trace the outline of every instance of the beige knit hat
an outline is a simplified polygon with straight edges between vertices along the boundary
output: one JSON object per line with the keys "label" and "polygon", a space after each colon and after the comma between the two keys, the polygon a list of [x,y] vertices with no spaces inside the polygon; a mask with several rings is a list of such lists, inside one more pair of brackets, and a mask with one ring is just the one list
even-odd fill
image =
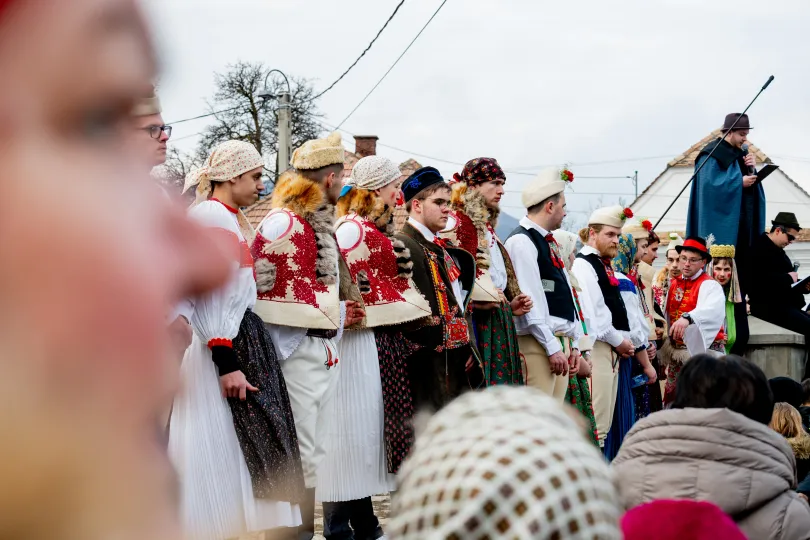
{"label": "beige knit hat", "polygon": [[522,192],[522,203],[527,209],[543,201],[548,198],[561,192],[566,188],[567,182],[561,179],[561,170],[555,167],[543,169],[537,176],[527,183]]}
{"label": "beige knit hat", "polygon": [[298,170],[316,170],[331,165],[344,163],[345,155],[341,140],[341,136],[338,132],[334,132],[324,139],[315,139],[307,141],[292,152],[291,165]]}
{"label": "beige knit hat", "polygon": [[377,189],[382,188],[400,178],[402,174],[399,168],[394,162],[387,158],[376,155],[361,158],[354,166],[350,178],[346,180],[345,185],[367,190],[371,191]]}
{"label": "beige knit hat", "polygon": [[155,88],[153,86],[150,95],[144,97],[137,100],[136,101],[132,109],[130,114],[135,117],[142,116],[149,116],[162,113],[162,109],[160,101],[156,94]]}
{"label": "beige knit hat", "polygon": [[599,450],[584,437],[582,428],[553,398],[533,388],[499,386],[462,395],[428,420],[424,433],[417,435],[415,446],[399,472],[400,490],[393,495],[391,519],[387,528],[390,538],[397,540],[494,539],[577,539],[582,538],[621,539],[618,522],[621,513],[610,470]]}
{"label": "beige knit hat", "polygon": [[619,228],[621,229],[624,225],[628,217],[632,217],[632,214],[627,216],[626,209],[621,206],[617,205],[613,206],[600,208],[593,212],[588,221],[588,225],[605,225]]}

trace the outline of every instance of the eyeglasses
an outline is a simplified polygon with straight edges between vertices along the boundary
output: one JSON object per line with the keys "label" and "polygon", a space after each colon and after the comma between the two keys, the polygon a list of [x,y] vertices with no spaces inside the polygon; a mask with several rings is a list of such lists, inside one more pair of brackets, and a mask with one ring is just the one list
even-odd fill
{"label": "eyeglasses", "polygon": [[679,259],[682,262],[693,264],[701,263],[704,260],[701,258],[696,258],[698,259],[692,258],[683,257]]}
{"label": "eyeglasses", "polygon": [[780,227],[780,230],[787,236],[789,244],[795,241],[796,240],[796,236],[792,235],[793,234],[788,233],[786,229],[782,227]]}
{"label": "eyeglasses", "polygon": [[172,126],[163,125],[161,126],[149,126],[142,129],[148,132],[151,138],[155,139],[159,139],[162,132],[165,132],[167,139],[171,137],[172,130]]}

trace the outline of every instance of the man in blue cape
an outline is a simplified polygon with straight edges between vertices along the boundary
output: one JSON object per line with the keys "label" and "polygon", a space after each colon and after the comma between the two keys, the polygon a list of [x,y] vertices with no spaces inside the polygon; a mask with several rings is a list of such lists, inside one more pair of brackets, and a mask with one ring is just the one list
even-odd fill
{"label": "man in blue cape", "polygon": [[[750,172],[756,165],[755,156],[742,150],[751,128],[747,114],[731,113],[726,116],[722,130],[723,136],[708,143],[699,153],[695,161],[695,168],[700,170],[691,187],[686,234],[705,238],[712,234],[717,244],[734,245],[736,249],[735,258],[743,299],[749,286],[750,251],[753,243],[765,229],[765,194],[762,186]],[[748,328],[745,301],[736,306],[737,339],[731,353],[743,355],[748,339]]]}

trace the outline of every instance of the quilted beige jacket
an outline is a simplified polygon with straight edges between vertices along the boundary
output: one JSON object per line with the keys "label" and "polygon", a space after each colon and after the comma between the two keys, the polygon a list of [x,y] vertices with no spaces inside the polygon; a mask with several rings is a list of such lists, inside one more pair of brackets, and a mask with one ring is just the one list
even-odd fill
{"label": "quilted beige jacket", "polygon": [[810,540],[810,506],[795,493],[796,476],[793,452],[785,439],[766,426],[727,409],[672,409],[656,413],[638,422],[627,435],[613,466],[617,479],[621,503],[627,509],[658,499],[686,499],[711,501],[733,518],[751,540]]}

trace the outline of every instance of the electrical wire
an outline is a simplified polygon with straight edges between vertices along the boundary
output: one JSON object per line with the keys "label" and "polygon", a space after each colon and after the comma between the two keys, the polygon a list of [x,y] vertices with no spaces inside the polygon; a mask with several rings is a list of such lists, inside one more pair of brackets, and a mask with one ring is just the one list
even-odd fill
{"label": "electrical wire", "polygon": [[443,0],[442,2],[433,14],[405,49],[379,80],[347,116],[338,124],[337,128],[339,128],[356,112],[383,81],[398,63],[424,31],[431,22],[438,14],[442,7],[446,4],[447,0]]}
{"label": "electrical wire", "polygon": [[401,0],[387,20],[366,48],[360,55],[334,82],[321,92],[313,97],[301,102],[302,104],[307,103],[319,98],[329,91],[345,77],[357,64],[370,49],[397,13],[406,0]]}

